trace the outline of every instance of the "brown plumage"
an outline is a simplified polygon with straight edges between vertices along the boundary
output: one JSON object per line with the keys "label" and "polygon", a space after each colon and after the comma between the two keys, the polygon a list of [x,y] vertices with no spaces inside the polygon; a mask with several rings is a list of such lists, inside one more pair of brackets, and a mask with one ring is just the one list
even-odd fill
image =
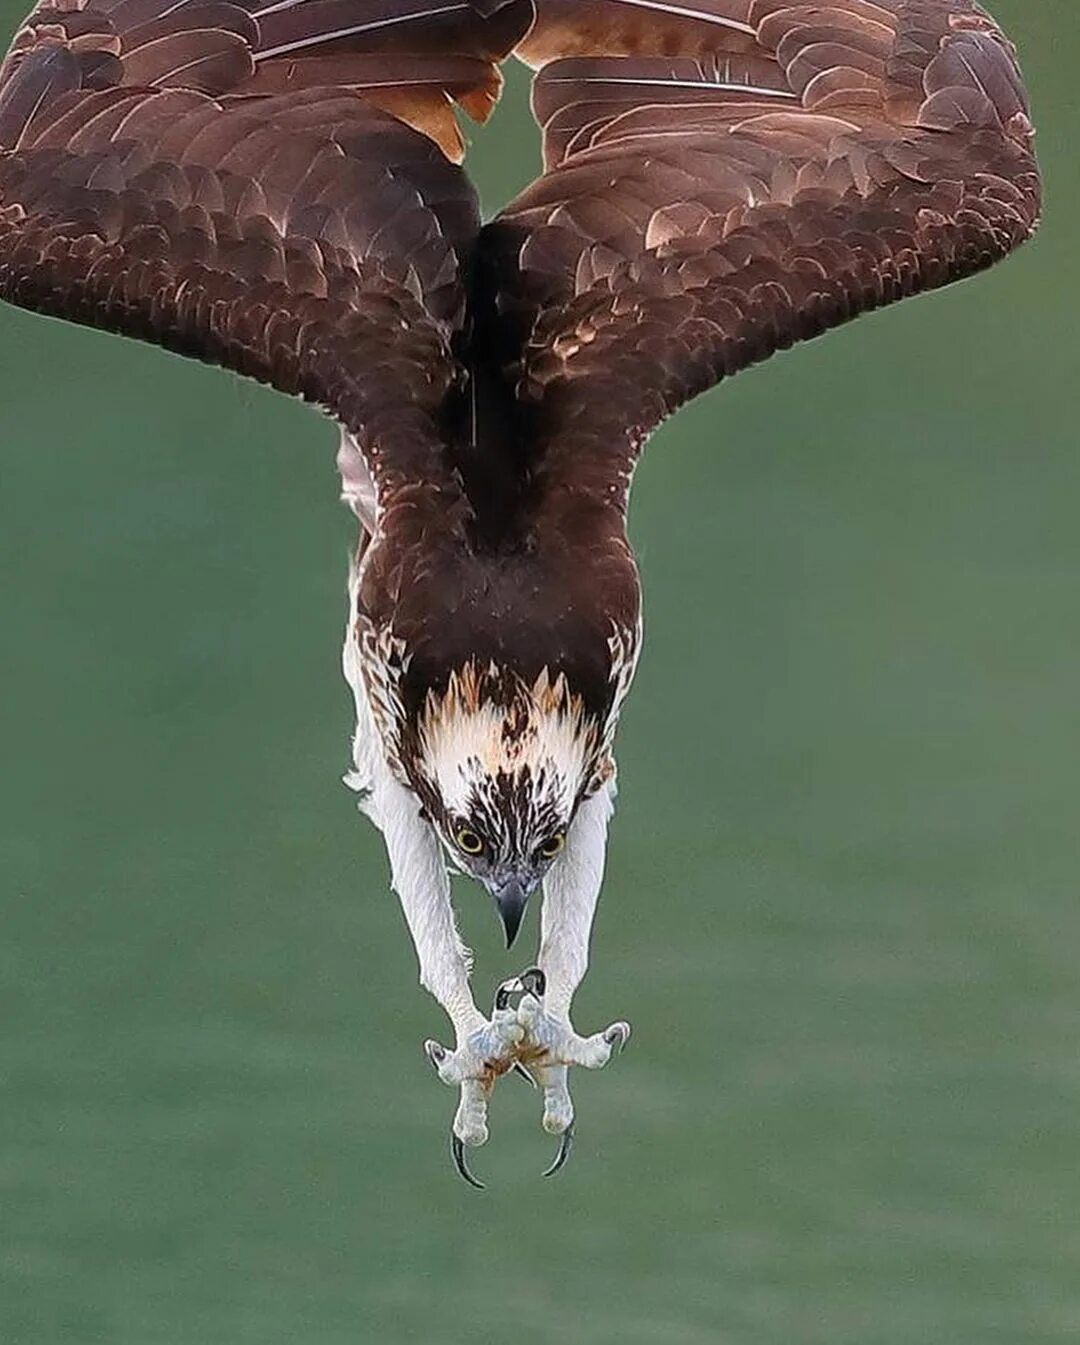
{"label": "brown plumage", "polygon": [[[1040,187],[1023,87],[1009,41],[972,0],[213,0],[53,0],[29,15],[0,70],[0,296],[25,307],[148,340],[258,379],[321,406],[342,425],[344,492],[363,523],[345,661],[358,703],[357,780],[372,795],[429,984],[465,1023],[464,965],[441,912],[409,897],[402,837],[420,854],[428,819],[454,861],[492,888],[511,928],[584,807],[612,779],[611,742],[637,657],[640,590],[624,524],[633,465],[650,432],[682,403],[746,366],[869,310],[986,268],[1028,237],[1038,221]],[[498,99],[500,61],[513,50],[535,67],[534,108],[544,136],[545,173],[484,229],[465,173],[455,106],[482,120]],[[413,800],[407,819],[377,782],[383,767]],[[565,870],[599,883],[603,850]],[[585,964],[575,952],[570,972],[546,965],[549,984],[579,980]],[[454,687],[480,687],[484,706],[465,712]],[[559,685],[561,699],[548,705],[538,689]],[[587,833],[602,847],[606,818]]]}
{"label": "brown plumage", "polygon": [[599,493],[624,481],[649,430],[684,401],[747,365],[868,310],[987,267],[1032,233],[1039,211],[1039,186],[1023,89],[1010,49],[990,19],[969,0],[836,0],[830,5],[782,4],[777,0],[693,0],[677,5],[554,0],[520,51],[542,65],[533,101],[545,134],[546,174],[507,209],[489,233],[503,308],[520,343],[520,396],[537,409],[547,496],[565,482]]}
{"label": "brown plumage", "polygon": [[[530,0],[302,0],[93,0],[37,8],[16,36],[0,78],[0,294],[21,305],[140,337],[230,368],[321,404],[359,437],[391,529],[397,500],[405,534],[436,533],[467,562],[477,540],[520,553],[523,542],[593,549],[618,537],[633,460],[652,427],[684,401],[751,362],[874,307],[987,266],[1032,232],[1040,193],[1023,90],[1008,43],[972,0],[836,0],[827,6],[752,0],[542,0],[535,23]],[[544,131],[546,173],[481,234],[473,191],[453,161],[462,151],[452,103],[485,117],[499,92],[498,62],[512,47],[539,69],[533,104]],[[471,374],[484,415],[467,427],[462,392]],[[401,587],[377,565],[373,587]]]}

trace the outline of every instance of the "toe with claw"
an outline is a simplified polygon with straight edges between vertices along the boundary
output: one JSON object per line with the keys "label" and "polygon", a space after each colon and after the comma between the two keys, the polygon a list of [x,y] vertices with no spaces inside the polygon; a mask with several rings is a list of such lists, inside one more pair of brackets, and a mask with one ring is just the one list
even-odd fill
{"label": "toe with claw", "polygon": [[486,1190],[486,1185],[475,1177],[468,1166],[465,1157],[465,1147],[463,1141],[453,1132],[451,1138],[451,1154],[453,1163],[457,1172],[464,1181],[475,1189]]}
{"label": "toe with claw", "polygon": [[571,1154],[574,1136],[574,1126],[572,1120],[562,1133],[559,1150],[554,1161],[549,1168],[544,1171],[542,1175],[546,1178],[554,1177],[564,1166]]}
{"label": "toe with claw", "polygon": [[553,1017],[546,1012],[541,1001],[533,994],[525,994],[518,1005],[518,1019],[524,1030],[523,1053],[535,1052],[548,1065],[576,1065],[591,1069],[603,1068],[609,1061],[614,1051],[622,1052],[631,1035],[630,1025],[624,1021],[614,1022],[601,1032],[588,1037],[582,1037],[573,1028],[568,1019]]}
{"label": "toe with claw", "polygon": [[592,1037],[582,1037],[575,1032],[568,1018],[554,1016],[546,1011],[543,1001],[546,988],[544,973],[535,967],[500,986],[496,999],[497,1011],[516,1010],[517,1019],[523,1030],[523,1038],[517,1049],[518,1067],[524,1066],[531,1081],[541,1088],[543,1095],[543,1128],[550,1134],[560,1137],[560,1147],[554,1162],[544,1175],[553,1176],[564,1166],[570,1155],[574,1139],[574,1108],[568,1085],[569,1067],[575,1065],[596,1070],[605,1066],[614,1052],[623,1050],[631,1034],[630,1025],[620,1020]]}
{"label": "toe with claw", "polygon": [[591,1069],[604,1068],[614,1052],[623,1050],[632,1032],[628,1024],[620,1020],[594,1036],[582,1037],[573,1028],[568,1017],[549,1014],[544,1005],[546,978],[540,968],[533,968],[499,985],[491,1019],[464,1037],[453,1051],[430,1039],[424,1048],[434,1069],[445,1084],[461,1087],[460,1103],[452,1126],[451,1155],[456,1172],[472,1187],[485,1189],[466,1164],[466,1149],[482,1146],[488,1139],[487,1116],[488,1101],[499,1077],[513,1070],[543,1093],[543,1129],[560,1140],[559,1151],[544,1177],[558,1174],[570,1156],[574,1141],[574,1108],[568,1085],[569,1068],[575,1065]]}
{"label": "toe with claw", "polygon": [[428,1040],[423,1048],[440,1078],[449,1085],[461,1084],[470,1079],[494,1082],[499,1076],[514,1067],[517,1049],[524,1036],[524,1031],[513,1009],[496,1009],[490,1021],[483,1023],[459,1042],[457,1049],[452,1051],[433,1040]]}
{"label": "toe with claw", "polygon": [[456,1170],[465,1181],[480,1190],[484,1187],[470,1172],[465,1159],[465,1148],[482,1146],[488,1139],[487,1116],[488,1101],[498,1077],[517,1066],[517,1054],[524,1032],[513,1009],[496,1009],[491,1020],[470,1033],[453,1051],[433,1040],[426,1041],[424,1050],[443,1083],[460,1088],[460,1102],[452,1125],[451,1154]]}

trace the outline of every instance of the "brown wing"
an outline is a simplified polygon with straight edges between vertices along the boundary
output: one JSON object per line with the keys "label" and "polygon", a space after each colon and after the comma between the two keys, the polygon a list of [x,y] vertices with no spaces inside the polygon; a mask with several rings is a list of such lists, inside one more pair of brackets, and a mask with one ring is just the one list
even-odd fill
{"label": "brown wing", "polygon": [[1039,183],[1024,92],[1011,48],[989,17],[970,0],[585,0],[539,0],[539,21],[519,52],[541,70],[534,87],[534,110],[544,129],[547,172],[491,225],[486,241],[511,349],[524,349],[518,394],[533,411],[545,484],[623,504],[632,464],[648,432],[681,403],[747,365],[880,305],[956,279],[991,264],[1032,233],[1039,210]]}
{"label": "brown wing", "polygon": [[460,260],[479,228],[474,192],[453,160],[462,156],[453,103],[486,117],[500,90],[498,63],[532,20],[530,0],[54,0],[28,16],[0,71],[0,296],[28,308],[142,338],[240,372],[322,405],[358,435],[381,488],[426,481],[435,491],[452,489],[436,426],[440,404],[459,373],[451,347],[466,306]]}

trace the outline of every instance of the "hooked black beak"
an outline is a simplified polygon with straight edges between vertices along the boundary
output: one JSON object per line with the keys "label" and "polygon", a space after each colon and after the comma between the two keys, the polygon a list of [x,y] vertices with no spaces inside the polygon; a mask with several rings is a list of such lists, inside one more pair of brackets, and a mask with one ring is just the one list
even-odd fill
{"label": "hooked black beak", "polygon": [[508,949],[513,945],[521,924],[528,900],[534,887],[522,883],[519,878],[514,877],[499,885],[491,888],[506,934],[506,945]]}

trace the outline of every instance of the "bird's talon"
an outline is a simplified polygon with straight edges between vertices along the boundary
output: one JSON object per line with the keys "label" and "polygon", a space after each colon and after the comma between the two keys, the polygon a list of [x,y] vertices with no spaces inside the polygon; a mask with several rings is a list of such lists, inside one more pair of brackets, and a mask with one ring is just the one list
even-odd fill
{"label": "bird's talon", "polygon": [[546,975],[540,967],[532,967],[521,974],[520,980],[524,990],[538,1000],[542,1000],[546,992]]}
{"label": "bird's talon", "polygon": [[543,999],[546,989],[546,975],[540,968],[534,967],[501,983],[496,990],[494,1005],[496,1013],[503,1011],[516,1012],[525,998],[532,997],[538,1001]]}
{"label": "bird's talon", "polygon": [[424,1050],[433,1068],[438,1072],[443,1063],[450,1053],[445,1047],[432,1038],[424,1042]]}
{"label": "bird's talon", "polygon": [[544,1171],[543,1175],[546,1179],[555,1176],[567,1162],[572,1150],[574,1139],[574,1125],[572,1121],[563,1132],[558,1152],[554,1161],[550,1167]]}
{"label": "bird's talon", "polygon": [[451,1154],[455,1168],[460,1177],[468,1184],[478,1190],[485,1190],[486,1186],[471,1173],[465,1159],[465,1149],[464,1142],[455,1134],[451,1135]]}
{"label": "bird's talon", "polygon": [[603,1038],[610,1046],[621,1054],[629,1041],[632,1034],[632,1030],[630,1024],[624,1021],[619,1021],[610,1025],[603,1033]]}

